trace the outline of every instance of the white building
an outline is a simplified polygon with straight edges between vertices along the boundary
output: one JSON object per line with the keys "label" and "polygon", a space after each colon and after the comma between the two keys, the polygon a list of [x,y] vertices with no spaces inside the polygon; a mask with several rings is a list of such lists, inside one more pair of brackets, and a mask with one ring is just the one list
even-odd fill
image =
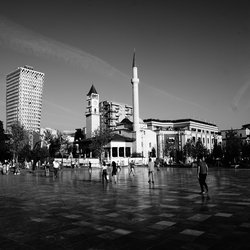
{"label": "white building", "polygon": [[214,124],[206,122],[196,120],[192,119],[166,120],[150,119],[143,120],[147,125],[148,128],[157,133],[158,157],[163,158],[164,156],[164,150],[167,139],[171,139],[175,144],[176,150],[183,150],[184,145],[190,140],[196,142],[200,139],[204,146],[211,152],[214,146],[215,142],[221,143],[222,139],[218,132],[218,127]]}
{"label": "white building", "polygon": [[132,97],[133,107],[128,105],[109,101],[100,102],[98,108],[99,96],[93,84],[87,96],[86,127],[86,139],[90,138],[94,135],[94,131],[100,127],[105,128],[112,129],[116,135],[115,135],[113,139],[106,147],[106,157],[118,161],[124,158],[123,160],[134,155],[148,158],[147,157],[151,154],[153,149],[157,152],[156,134],[155,132],[147,128],[147,126],[139,117],[139,81],[136,64],[135,63],[135,52],[133,56],[132,73],[132,77],[131,81],[132,85]]}
{"label": "white building", "polygon": [[42,106],[42,99],[44,79],[44,73],[36,71],[30,66],[23,66],[25,67],[20,67],[16,70],[8,74],[6,78],[6,130],[9,131],[12,124],[18,121],[23,125],[25,129],[31,132],[40,132],[40,126]]}

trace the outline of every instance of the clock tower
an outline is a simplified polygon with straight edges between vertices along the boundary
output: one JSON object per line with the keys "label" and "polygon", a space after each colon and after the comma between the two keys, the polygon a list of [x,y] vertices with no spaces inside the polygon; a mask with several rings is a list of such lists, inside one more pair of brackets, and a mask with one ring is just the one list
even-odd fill
{"label": "clock tower", "polygon": [[94,86],[95,85],[92,85],[90,90],[87,95],[87,99],[86,114],[85,112],[86,118],[86,138],[91,138],[96,130],[99,129],[100,125],[99,103],[99,95],[96,90]]}

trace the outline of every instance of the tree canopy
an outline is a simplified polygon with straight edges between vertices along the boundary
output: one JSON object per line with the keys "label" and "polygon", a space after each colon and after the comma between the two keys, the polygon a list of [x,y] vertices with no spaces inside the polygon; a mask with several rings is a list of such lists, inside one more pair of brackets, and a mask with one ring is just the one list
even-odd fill
{"label": "tree canopy", "polygon": [[95,131],[95,134],[93,138],[91,138],[90,149],[91,150],[93,151],[100,160],[101,163],[102,159],[102,158],[104,154],[104,147],[109,143],[112,138],[112,131],[109,129],[99,129]]}
{"label": "tree canopy", "polygon": [[25,130],[23,125],[22,125],[18,122],[17,122],[11,125],[11,138],[10,142],[11,150],[13,153],[13,158],[16,162],[18,160],[18,156],[25,146],[25,145],[29,144],[29,139],[28,132]]}

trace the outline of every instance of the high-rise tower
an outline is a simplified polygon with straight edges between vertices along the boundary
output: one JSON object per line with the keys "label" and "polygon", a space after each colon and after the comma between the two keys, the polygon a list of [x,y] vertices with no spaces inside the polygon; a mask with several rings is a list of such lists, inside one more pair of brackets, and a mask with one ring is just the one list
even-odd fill
{"label": "high-rise tower", "polygon": [[6,78],[6,129],[9,130],[12,124],[18,121],[23,125],[25,129],[31,132],[40,132],[40,127],[42,104],[42,98],[44,78],[44,73],[39,72],[34,70],[33,67],[27,66],[23,66],[25,67],[20,67],[16,70],[8,74]]}
{"label": "high-rise tower", "polygon": [[96,90],[94,86],[95,85],[92,85],[90,90],[87,95],[87,104],[86,111],[85,116],[86,114],[86,138],[91,138],[96,130],[100,127],[100,123],[99,104],[99,95]]}
{"label": "high-rise tower", "polygon": [[133,56],[132,71],[132,77],[131,81],[133,90],[132,96],[133,106],[133,130],[135,134],[135,143],[133,151],[138,154],[141,153],[141,138],[140,133],[139,114],[139,81],[137,69],[136,64],[135,50]]}

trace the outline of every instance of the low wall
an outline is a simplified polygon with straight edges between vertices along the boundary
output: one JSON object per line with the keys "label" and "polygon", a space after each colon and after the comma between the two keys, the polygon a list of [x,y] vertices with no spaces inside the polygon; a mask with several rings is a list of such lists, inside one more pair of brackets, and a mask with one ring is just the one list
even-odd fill
{"label": "low wall", "polygon": [[99,160],[100,159],[92,158],[85,158],[87,159],[79,158],[74,158],[70,159],[66,158],[62,159],[63,158],[55,158],[55,160],[57,160],[62,163],[63,163],[63,166],[79,165],[84,166],[88,166],[89,164],[89,162],[91,162],[91,166],[94,167],[100,167]]}

